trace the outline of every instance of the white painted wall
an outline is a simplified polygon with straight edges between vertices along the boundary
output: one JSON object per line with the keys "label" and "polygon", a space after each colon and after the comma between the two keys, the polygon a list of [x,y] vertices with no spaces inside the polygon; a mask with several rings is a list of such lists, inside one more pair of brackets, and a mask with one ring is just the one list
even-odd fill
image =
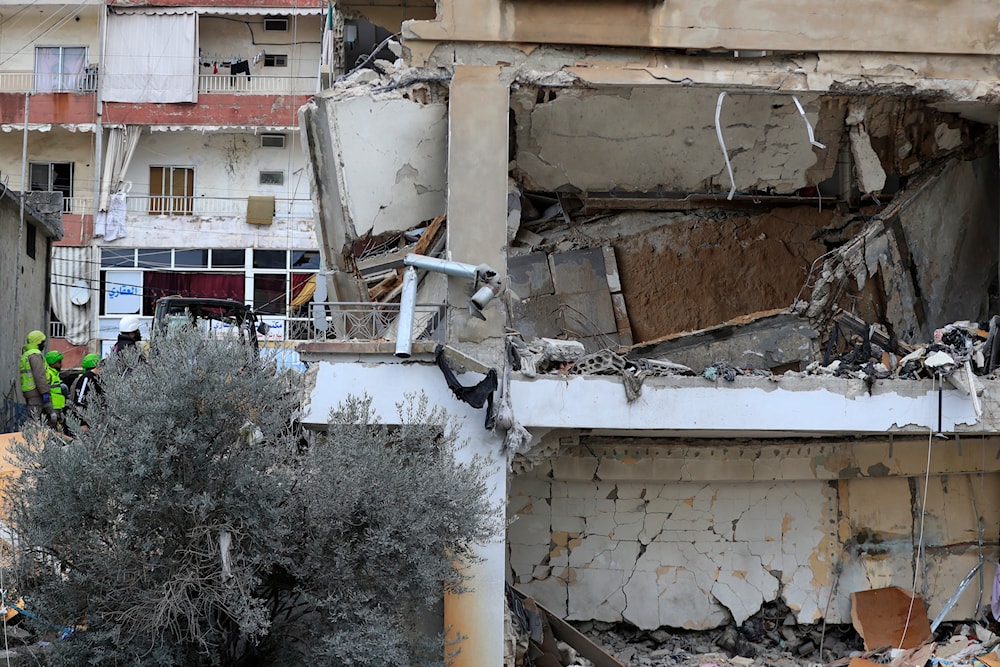
{"label": "white painted wall", "polygon": [[88,62],[96,64],[98,60],[99,42],[99,17],[105,3],[96,0],[84,0],[80,2],[53,4],[0,2],[0,73],[21,71],[30,72],[34,70],[34,46],[88,46]]}
{"label": "white painted wall", "polygon": [[[260,134],[217,131],[187,131],[155,132],[142,135],[125,178],[133,183],[128,198],[133,202],[127,226],[128,236],[106,245],[134,247],[316,248],[316,240],[306,161],[297,132],[285,132],[286,148],[263,148],[260,144]],[[188,166],[195,168],[195,198],[195,209],[216,210],[220,207],[231,207],[235,214],[220,214],[205,216],[150,216],[141,214],[149,193],[150,166]],[[246,201],[249,195],[272,195],[277,197],[275,222],[268,226],[249,225],[245,223]],[[259,185],[259,171],[282,171],[285,178],[284,186]]]}

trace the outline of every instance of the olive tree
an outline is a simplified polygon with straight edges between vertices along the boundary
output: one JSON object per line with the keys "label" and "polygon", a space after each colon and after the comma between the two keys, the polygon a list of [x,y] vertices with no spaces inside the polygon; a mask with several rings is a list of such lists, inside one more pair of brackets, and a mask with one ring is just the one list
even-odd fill
{"label": "olive tree", "polygon": [[473,544],[499,538],[498,510],[489,505],[486,468],[480,459],[459,461],[455,420],[417,396],[401,407],[395,425],[380,424],[365,396],[350,399],[331,414],[329,428],[306,438],[294,425],[301,396],[297,373],[280,373],[237,342],[184,329],[156,342],[148,358],[114,356],[101,365],[101,395],[92,397],[83,415],[88,431],[71,419],[72,439],[32,425],[14,463],[22,472],[4,495],[16,532],[12,593],[23,596],[44,630],[71,628],[67,640],[53,643],[45,658],[53,665],[416,665],[441,665],[445,653],[462,647],[445,645],[442,633],[422,631],[416,619],[439,617],[443,593],[462,590],[463,577],[455,562],[475,558]]}
{"label": "olive tree", "polygon": [[76,438],[70,439],[31,426],[15,463],[23,471],[6,498],[18,536],[19,589],[29,598],[33,613],[53,624],[78,628],[69,639],[54,645],[50,658],[54,664],[208,665],[233,663],[269,631],[269,602],[259,592],[265,579],[288,562],[294,546],[288,539],[296,454],[290,422],[297,399],[290,382],[234,340],[206,336],[191,327],[157,341],[149,359],[125,352],[105,360],[99,377],[102,394],[92,397],[83,416],[90,428],[84,431],[71,419]]}

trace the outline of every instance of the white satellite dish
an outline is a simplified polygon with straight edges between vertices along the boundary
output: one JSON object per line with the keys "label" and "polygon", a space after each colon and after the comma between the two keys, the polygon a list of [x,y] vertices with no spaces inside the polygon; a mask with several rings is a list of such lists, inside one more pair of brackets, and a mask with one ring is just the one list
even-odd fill
{"label": "white satellite dish", "polygon": [[71,303],[78,306],[82,306],[88,303],[90,299],[90,290],[86,281],[78,280],[71,285],[70,296]]}

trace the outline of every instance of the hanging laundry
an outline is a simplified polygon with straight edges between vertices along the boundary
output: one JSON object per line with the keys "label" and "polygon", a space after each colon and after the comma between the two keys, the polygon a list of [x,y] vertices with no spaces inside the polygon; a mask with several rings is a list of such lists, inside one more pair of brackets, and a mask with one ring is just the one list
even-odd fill
{"label": "hanging laundry", "polygon": [[241,60],[232,64],[229,69],[230,74],[234,75],[232,81],[234,85],[236,82],[236,74],[246,74],[248,82],[250,79],[250,61],[246,60]]}
{"label": "hanging laundry", "polygon": [[125,226],[127,205],[125,192],[117,192],[109,196],[107,211],[100,211],[96,214],[94,224],[95,224],[94,233],[95,237],[103,237],[105,241],[113,241],[126,236],[126,230]]}

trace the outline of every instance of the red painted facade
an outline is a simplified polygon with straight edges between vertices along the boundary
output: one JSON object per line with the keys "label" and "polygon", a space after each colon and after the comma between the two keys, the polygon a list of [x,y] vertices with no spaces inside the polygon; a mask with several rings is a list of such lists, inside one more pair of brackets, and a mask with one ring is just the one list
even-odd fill
{"label": "red painted facade", "polygon": [[[34,93],[30,95],[28,118],[29,124],[94,124],[96,119],[96,93]],[[25,93],[0,93],[0,118],[4,124],[24,124]]]}
{"label": "red painted facade", "polygon": [[135,103],[105,102],[103,122],[107,124],[121,123],[153,125],[258,126],[298,126],[297,110],[310,99],[310,95],[259,95],[201,94],[197,103]]}
{"label": "red painted facade", "polygon": [[52,244],[56,246],[81,246],[88,245],[93,238],[93,216],[68,213],[62,214],[63,231],[63,235],[61,239]]}

